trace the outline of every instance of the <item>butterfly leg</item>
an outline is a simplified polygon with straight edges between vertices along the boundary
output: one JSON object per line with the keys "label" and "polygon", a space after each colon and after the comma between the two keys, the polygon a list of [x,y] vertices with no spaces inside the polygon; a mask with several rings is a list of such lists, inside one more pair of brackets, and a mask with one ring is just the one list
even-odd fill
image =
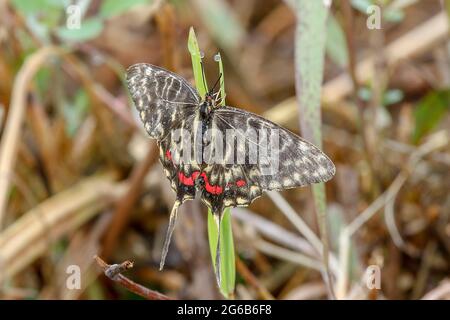
{"label": "butterfly leg", "polygon": [[160,265],[160,269],[161,271],[164,267],[165,261],[170,243],[174,228],[177,217],[177,213],[178,209],[182,202],[177,199],[175,202],[170,215],[169,225],[167,230],[165,239],[163,247]]}
{"label": "butterfly leg", "polygon": [[222,97],[221,95],[219,100],[219,96],[221,93],[222,92],[218,91],[215,96],[215,98],[214,98],[217,104],[218,105],[222,105],[224,103],[225,99],[225,97],[226,95]]}

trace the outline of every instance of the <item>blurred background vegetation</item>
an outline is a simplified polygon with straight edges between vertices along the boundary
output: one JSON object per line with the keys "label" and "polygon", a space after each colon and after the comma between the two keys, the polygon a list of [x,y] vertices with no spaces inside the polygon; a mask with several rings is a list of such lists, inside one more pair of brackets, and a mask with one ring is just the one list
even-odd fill
{"label": "blurred background vegetation", "polygon": [[[137,282],[172,298],[214,299],[221,297],[215,282],[208,246],[206,209],[196,200],[182,206],[164,271],[158,271],[162,243],[174,197],[160,165],[155,142],[146,137],[124,85],[125,68],[137,62],[148,62],[174,71],[194,82],[187,42],[190,26],[194,26],[204,58],[207,79],[217,79],[217,64],[212,57],[220,50],[226,77],[227,104],[257,113],[295,132],[306,135],[304,122],[308,117],[308,102],[315,99],[295,89],[304,65],[311,73],[309,77],[324,84],[312,93],[321,96],[322,125],[315,125],[312,137],[321,137],[323,148],[337,166],[336,178],[326,184],[326,211],[326,222],[316,217],[314,197],[308,187],[262,197],[248,208],[231,210],[236,254],[236,299],[324,299],[332,296],[324,281],[330,277],[332,290],[337,298],[360,299],[450,299],[450,145],[450,42],[449,38],[450,0],[334,0],[324,12],[324,34],[301,26],[310,12],[305,1],[251,0],[79,0],[0,0],[0,299],[133,299],[140,298],[103,276],[93,257],[97,254],[110,264],[130,259],[136,263],[125,275]],[[367,267],[377,265],[381,272],[381,290],[367,288],[364,276]],[[381,29],[367,29],[367,8],[375,4],[381,8]],[[66,285],[70,264],[81,268],[81,290],[69,290]],[[328,277],[323,272],[322,247],[324,222],[330,249]],[[322,37],[325,56],[316,63],[307,59],[309,50],[320,50]],[[80,13],[80,28],[68,28],[78,22],[71,18]],[[316,109],[312,123],[321,123]]]}

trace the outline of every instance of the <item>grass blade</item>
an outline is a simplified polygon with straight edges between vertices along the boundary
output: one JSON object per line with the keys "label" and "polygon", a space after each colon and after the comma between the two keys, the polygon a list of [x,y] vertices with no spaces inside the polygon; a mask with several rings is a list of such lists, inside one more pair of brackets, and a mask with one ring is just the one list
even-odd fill
{"label": "grass blade", "polygon": [[203,78],[202,61],[202,55],[201,55],[197,39],[194,30],[191,26],[189,33],[188,44],[188,49],[190,53],[192,62],[194,77],[197,90],[202,98],[204,97],[208,90],[206,82]]}
{"label": "grass blade", "polygon": [[[230,298],[233,296],[235,284],[235,265],[234,244],[231,223],[231,216],[230,209],[226,208],[223,214],[221,225],[221,241],[220,245],[221,263],[221,280],[220,291],[226,298]],[[213,266],[215,267],[215,260],[217,244],[218,234],[217,226],[210,210],[208,210],[208,234],[211,257]]]}

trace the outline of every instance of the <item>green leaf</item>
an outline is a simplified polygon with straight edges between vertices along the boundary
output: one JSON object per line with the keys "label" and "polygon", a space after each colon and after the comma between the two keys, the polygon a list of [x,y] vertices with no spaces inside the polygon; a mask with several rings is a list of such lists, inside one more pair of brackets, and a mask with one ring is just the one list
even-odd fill
{"label": "green leaf", "polygon": [[450,88],[445,90],[437,91],[432,92],[427,95],[419,102],[417,107],[414,112],[415,122],[415,129],[413,135],[413,142],[418,143],[422,137],[432,131],[432,129],[436,127],[443,118],[446,113],[450,110]]}
{"label": "green leaf", "polygon": [[[235,255],[231,221],[230,209],[228,207],[223,214],[221,225],[221,241],[220,245],[221,265],[221,282],[220,291],[226,298],[230,298],[234,291],[236,274],[235,273]],[[214,219],[213,215],[209,209],[208,212],[208,236],[213,268],[215,269],[215,261],[217,244],[218,234],[217,226]]]}
{"label": "green leaf", "polygon": [[206,82],[206,78],[203,74],[202,61],[202,57],[194,30],[191,26],[189,33],[188,44],[188,49],[190,53],[192,62],[193,68],[194,77],[197,89],[201,97],[204,97],[208,91],[207,83]]}
{"label": "green leaf", "polygon": [[343,68],[347,66],[348,62],[348,55],[347,46],[344,33],[339,23],[333,15],[330,15],[327,22],[327,32],[326,47],[326,51],[331,60],[339,66]]}
{"label": "green leaf", "polygon": [[302,22],[297,25],[295,37],[295,52],[296,74],[296,80],[300,87],[297,93],[301,117],[300,127],[305,138],[320,148],[322,143],[321,126],[321,111],[320,107],[321,95],[321,87],[323,79],[326,36],[326,32],[327,10],[322,1],[296,0],[297,5],[296,10],[297,18]]}
{"label": "green leaf", "polygon": [[152,0],[119,0],[121,1],[115,0],[103,0],[100,10],[100,15],[105,18],[110,18],[121,14],[127,11],[133,7],[137,5],[147,4],[152,2]]}
{"label": "green leaf", "polygon": [[93,39],[97,37],[102,32],[103,28],[103,20],[97,17],[89,18],[82,21],[79,29],[73,28],[75,29],[70,29],[65,26],[60,27],[57,31],[57,35],[62,39],[66,41],[73,42],[81,42]]}

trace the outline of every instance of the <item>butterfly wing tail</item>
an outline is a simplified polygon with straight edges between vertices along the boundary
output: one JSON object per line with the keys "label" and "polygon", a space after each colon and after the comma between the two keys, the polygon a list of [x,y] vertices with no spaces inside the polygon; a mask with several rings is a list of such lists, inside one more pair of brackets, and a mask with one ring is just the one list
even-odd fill
{"label": "butterfly wing tail", "polygon": [[166,235],[163,247],[161,259],[160,264],[160,269],[161,271],[164,267],[165,261],[170,243],[173,232],[175,225],[176,222],[178,209],[181,203],[181,202],[177,200],[175,202],[170,215],[169,224],[166,234]]}

